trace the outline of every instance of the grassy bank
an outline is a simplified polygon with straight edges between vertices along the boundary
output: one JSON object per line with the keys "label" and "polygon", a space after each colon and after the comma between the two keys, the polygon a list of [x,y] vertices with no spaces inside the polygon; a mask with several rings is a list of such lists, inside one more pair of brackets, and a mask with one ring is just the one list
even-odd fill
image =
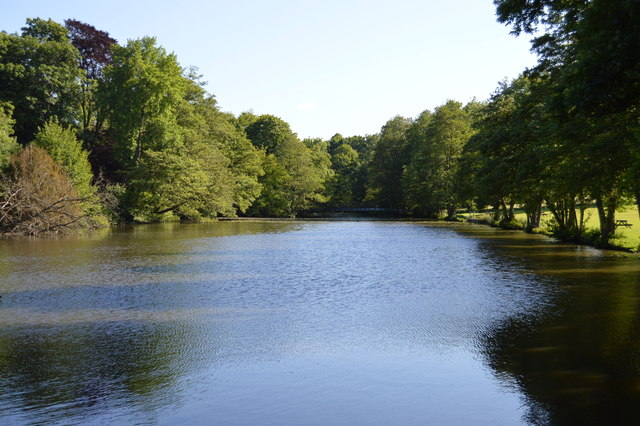
{"label": "grassy bank", "polygon": [[[632,227],[618,227],[615,236],[611,242],[614,245],[634,250],[638,250],[640,246],[640,218],[638,214],[637,206],[630,206],[620,211],[616,212],[616,220],[626,220]],[[590,207],[585,212],[586,229],[599,229],[599,222],[597,209],[594,207]],[[485,219],[490,220],[492,212],[489,211],[480,213],[463,213],[464,218]],[[547,223],[552,220],[552,213],[543,208],[543,218],[541,222],[541,227],[543,231],[547,231]],[[526,215],[523,210],[517,209],[515,211],[517,220],[522,223],[523,227],[526,223]]]}

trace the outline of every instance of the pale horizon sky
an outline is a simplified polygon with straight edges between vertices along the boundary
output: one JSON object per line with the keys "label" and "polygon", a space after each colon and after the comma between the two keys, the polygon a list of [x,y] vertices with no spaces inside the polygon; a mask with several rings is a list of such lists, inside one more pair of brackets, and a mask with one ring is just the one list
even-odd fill
{"label": "pale horizon sky", "polygon": [[237,0],[233,1],[114,1],[99,3],[73,0],[45,1],[23,0],[5,4],[0,19],[0,30],[18,33],[29,17],[50,18],[61,23],[68,18],[74,18],[108,32],[121,43],[145,36],[154,36],[167,51],[175,53],[182,67],[196,66],[207,83],[206,89],[216,96],[221,109],[236,114],[251,110],[256,114],[273,114],[288,122],[299,137],[320,137],[326,140],[336,133],[346,136],[377,133],[386,121],[397,115],[415,117],[425,109],[432,109],[451,98],[465,103],[475,98],[486,100],[502,79],[513,78],[536,62],[527,38],[510,36],[508,28],[496,22],[492,0],[408,0],[378,1],[374,0],[276,1]]}

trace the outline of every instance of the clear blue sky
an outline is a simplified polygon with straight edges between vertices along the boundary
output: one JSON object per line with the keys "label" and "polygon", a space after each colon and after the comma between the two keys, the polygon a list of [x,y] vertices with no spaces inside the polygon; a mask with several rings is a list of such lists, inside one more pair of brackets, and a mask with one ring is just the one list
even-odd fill
{"label": "clear blue sky", "polygon": [[113,0],[104,2],[15,0],[4,2],[0,16],[0,31],[18,32],[28,17],[50,18],[60,22],[67,18],[75,18],[108,32],[121,43],[147,35],[158,37],[158,43],[176,54],[182,66],[196,65],[208,83],[207,89],[217,97],[221,109],[238,114],[249,109],[258,114],[273,114],[287,121],[299,136],[328,138],[336,133],[348,135],[377,133],[386,121],[396,115],[414,117],[451,99],[467,102],[473,98],[486,99],[495,89],[501,79],[514,77],[535,63],[536,57],[529,52],[529,39],[510,36],[508,28],[496,22],[492,0],[317,0],[136,1]]}

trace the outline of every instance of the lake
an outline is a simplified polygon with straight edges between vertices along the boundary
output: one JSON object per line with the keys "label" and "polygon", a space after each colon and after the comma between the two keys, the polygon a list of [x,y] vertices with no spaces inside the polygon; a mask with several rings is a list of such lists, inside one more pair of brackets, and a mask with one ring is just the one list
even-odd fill
{"label": "lake", "polygon": [[640,401],[640,258],[554,242],[546,237],[464,224],[372,221],[227,221],[209,224],[169,224],[129,226],[84,238],[0,241],[0,424],[213,424],[230,425],[615,424],[634,423]]}

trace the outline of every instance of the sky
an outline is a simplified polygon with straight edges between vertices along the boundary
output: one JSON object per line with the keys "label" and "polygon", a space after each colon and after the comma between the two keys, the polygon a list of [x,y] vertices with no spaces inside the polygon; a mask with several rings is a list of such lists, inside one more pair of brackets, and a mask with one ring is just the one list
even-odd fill
{"label": "sky", "polygon": [[221,109],[236,114],[246,111],[276,115],[289,123],[298,136],[328,138],[337,133],[347,136],[377,133],[386,121],[397,115],[413,118],[426,109],[432,110],[450,99],[466,103],[473,99],[486,100],[502,80],[513,78],[537,62],[527,38],[510,36],[510,28],[496,22],[493,0],[267,0],[184,1],[111,0],[107,2],[4,0],[0,17],[0,30],[18,33],[28,17],[50,18],[61,23],[68,18],[74,18],[107,32],[121,44],[145,36],[154,36],[167,51],[175,53],[182,67],[196,66]]}

